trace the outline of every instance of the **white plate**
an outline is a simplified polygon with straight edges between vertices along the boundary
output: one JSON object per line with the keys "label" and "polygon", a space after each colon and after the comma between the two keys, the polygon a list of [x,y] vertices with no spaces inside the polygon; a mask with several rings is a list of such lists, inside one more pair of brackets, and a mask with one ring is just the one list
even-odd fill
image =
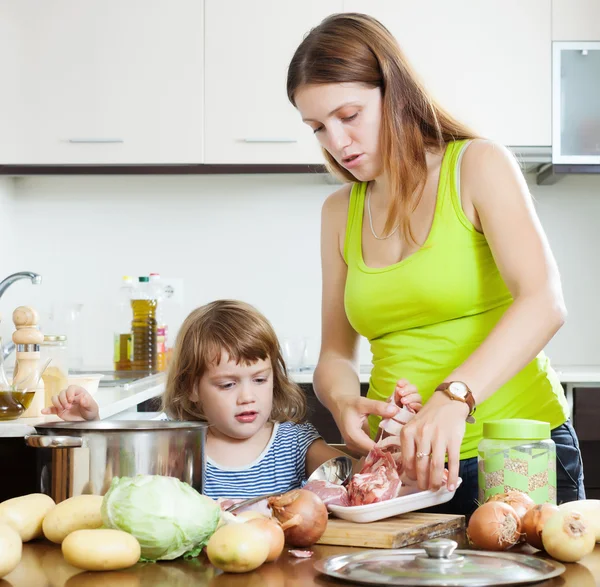
{"label": "white plate", "polygon": [[[445,485],[437,491],[427,490],[422,492],[416,487],[410,487],[404,486],[399,497],[385,501],[359,506],[349,506],[329,505],[328,508],[335,516],[352,522],[363,523],[371,522],[445,503],[451,500],[457,490],[448,491]],[[463,479],[458,478],[457,488]]]}

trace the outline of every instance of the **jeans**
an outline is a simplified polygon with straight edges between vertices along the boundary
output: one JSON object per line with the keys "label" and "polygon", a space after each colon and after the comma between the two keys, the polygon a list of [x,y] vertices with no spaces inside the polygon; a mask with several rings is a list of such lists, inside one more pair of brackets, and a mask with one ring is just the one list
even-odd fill
{"label": "jeans", "polygon": [[[582,460],[577,437],[570,421],[567,422],[551,431],[551,437],[556,446],[557,504],[566,502],[585,499],[584,478]],[[462,482],[458,488],[453,499],[446,503],[422,511],[429,513],[461,514],[469,517],[477,507],[478,491],[478,467],[477,458],[473,457],[460,462],[459,472]]]}

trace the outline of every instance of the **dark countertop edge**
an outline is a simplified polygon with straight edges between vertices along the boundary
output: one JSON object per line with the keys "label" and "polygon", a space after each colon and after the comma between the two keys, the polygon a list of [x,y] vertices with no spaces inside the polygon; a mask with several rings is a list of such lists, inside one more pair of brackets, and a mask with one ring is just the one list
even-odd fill
{"label": "dark countertop edge", "polygon": [[327,174],[328,172],[325,166],[316,164],[184,164],[162,165],[151,164],[95,165],[83,164],[81,165],[0,165],[0,175],[11,176],[52,175],[189,175],[220,174],[285,174],[302,173]]}

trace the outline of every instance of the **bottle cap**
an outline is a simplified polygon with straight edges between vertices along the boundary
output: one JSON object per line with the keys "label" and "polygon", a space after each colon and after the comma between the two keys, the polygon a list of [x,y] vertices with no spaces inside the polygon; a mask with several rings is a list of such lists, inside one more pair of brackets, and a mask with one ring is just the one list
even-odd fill
{"label": "bottle cap", "polygon": [[149,277],[147,276],[140,276],[138,279],[138,280],[140,283],[144,283],[149,282]]}

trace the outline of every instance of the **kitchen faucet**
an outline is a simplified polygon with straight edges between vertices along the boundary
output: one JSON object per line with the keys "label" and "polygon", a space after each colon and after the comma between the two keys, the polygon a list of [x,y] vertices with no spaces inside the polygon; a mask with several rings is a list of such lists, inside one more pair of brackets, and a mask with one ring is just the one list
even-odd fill
{"label": "kitchen faucet", "polygon": [[[36,273],[28,271],[24,271],[22,272],[18,272],[10,275],[0,282],[0,298],[11,285],[15,282],[22,279],[30,279],[33,284],[40,284],[42,280],[42,276]],[[15,350],[15,345],[12,341],[3,346],[2,351],[3,359],[5,359]]]}

